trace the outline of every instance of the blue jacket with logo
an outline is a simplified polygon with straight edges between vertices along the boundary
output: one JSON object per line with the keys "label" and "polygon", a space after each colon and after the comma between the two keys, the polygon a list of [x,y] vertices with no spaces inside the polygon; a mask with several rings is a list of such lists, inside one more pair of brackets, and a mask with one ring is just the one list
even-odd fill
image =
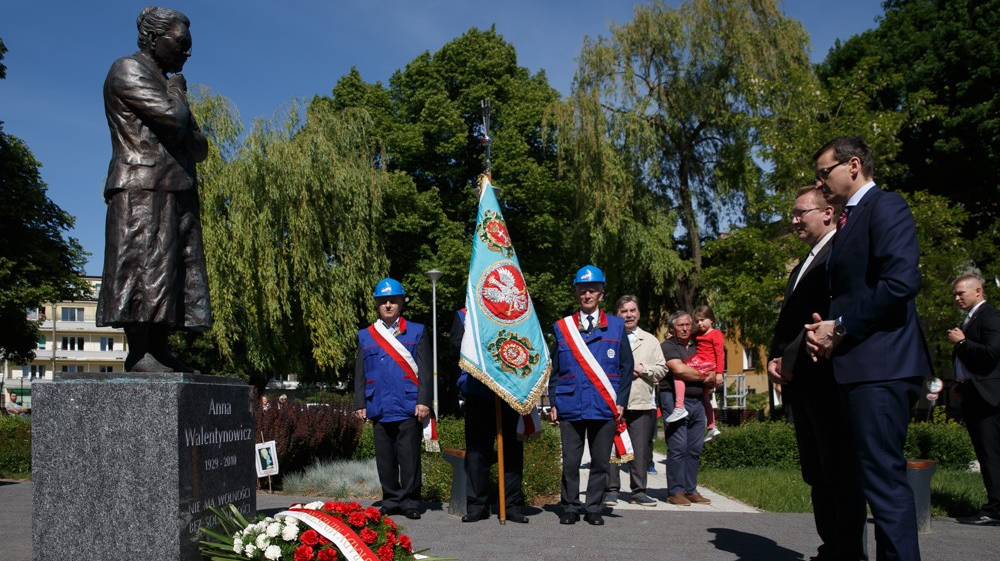
{"label": "blue jacket with logo", "polygon": [[394,422],[414,418],[415,407],[419,404],[431,407],[432,377],[431,353],[428,337],[424,337],[425,329],[423,325],[400,318],[397,339],[413,357],[418,369],[418,384],[405,378],[403,368],[379,345],[366,328],[358,331],[358,348],[356,360],[355,395],[355,409],[366,409],[366,417],[374,422]]}
{"label": "blue jacket with logo", "polygon": [[[549,395],[557,411],[558,419],[567,421],[586,420],[606,420],[615,418],[610,409],[577,361],[557,325],[555,326],[556,349],[552,356],[552,372],[549,382]],[[601,312],[598,324],[590,334],[580,333],[586,345],[608,377],[617,394],[616,403],[627,408],[633,375],[634,360],[622,319]],[[573,315],[579,322],[579,312]]]}

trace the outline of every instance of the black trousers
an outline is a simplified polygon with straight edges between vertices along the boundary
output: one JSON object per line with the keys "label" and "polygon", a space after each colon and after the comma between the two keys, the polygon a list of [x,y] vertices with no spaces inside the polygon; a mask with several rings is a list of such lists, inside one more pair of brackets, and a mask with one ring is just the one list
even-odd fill
{"label": "black trousers", "polygon": [[[635,456],[633,460],[627,464],[629,468],[631,491],[634,494],[647,491],[648,468],[652,457],[651,452],[652,437],[656,422],[656,409],[636,410],[626,409],[624,416]],[[608,491],[620,492],[620,476],[621,466],[611,463],[608,480]]]}
{"label": "black trousers", "polygon": [[828,376],[805,376],[797,378],[783,389],[784,401],[794,410],[793,422],[800,458],[802,478],[810,486],[815,525],[822,543],[817,550],[821,556],[849,560],[867,559],[867,506],[862,488],[856,450],[850,435],[849,422],[842,406],[837,386],[831,371]]}
{"label": "black trousers", "polygon": [[970,381],[960,384],[961,405],[964,421],[971,438],[980,467],[987,493],[987,502],[982,508],[983,512],[993,518],[1000,518],[1000,407],[993,406],[986,402]]}
{"label": "black trousers", "polygon": [[422,475],[421,468],[420,443],[422,436],[422,426],[415,417],[401,421],[393,422],[373,422],[373,429],[377,469],[383,494],[382,507],[386,509],[400,508],[406,510],[419,508]]}
{"label": "black trousers", "polygon": [[[606,487],[612,447],[616,426],[613,419],[599,420],[560,421],[560,428],[563,458],[562,463],[561,504],[566,512],[580,513],[581,506],[589,513],[600,513],[604,491]],[[589,478],[586,493],[586,501],[582,506],[579,498],[580,486],[580,470],[584,447],[584,438],[588,444],[591,458]]]}
{"label": "black trousers", "polygon": [[[490,511],[490,504],[496,496],[495,488],[490,482],[490,469],[496,458],[496,426],[495,397],[467,396],[465,408],[465,437],[466,453],[465,460],[467,513],[472,516]],[[501,403],[501,427],[504,445],[504,463],[505,507],[510,511],[524,504],[522,485],[524,446],[517,438],[516,432],[519,415],[507,403]]]}

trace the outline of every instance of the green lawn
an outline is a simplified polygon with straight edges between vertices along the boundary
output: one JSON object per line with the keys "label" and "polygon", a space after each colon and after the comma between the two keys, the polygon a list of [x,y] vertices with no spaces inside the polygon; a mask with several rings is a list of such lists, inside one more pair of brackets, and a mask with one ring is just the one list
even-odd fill
{"label": "green lawn", "polygon": [[[811,512],[810,489],[802,480],[799,470],[766,468],[717,469],[704,468],[699,472],[699,483],[718,492],[765,511],[774,512]],[[975,513],[986,500],[985,488],[980,473],[948,469],[938,469],[931,482],[932,515],[956,517]]]}

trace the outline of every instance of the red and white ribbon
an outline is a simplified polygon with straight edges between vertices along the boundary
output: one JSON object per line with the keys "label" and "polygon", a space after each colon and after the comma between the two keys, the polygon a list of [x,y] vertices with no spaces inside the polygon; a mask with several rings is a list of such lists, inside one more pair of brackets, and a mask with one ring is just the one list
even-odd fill
{"label": "red and white ribbon", "polygon": [[526,440],[539,433],[541,429],[541,423],[539,413],[537,407],[533,407],[528,414],[519,416],[517,427],[517,436],[518,440]]}
{"label": "red and white ribbon", "polygon": [[290,517],[301,521],[321,535],[334,543],[348,561],[380,561],[380,559],[345,521],[339,517],[319,510],[293,508],[279,513],[277,517]]}

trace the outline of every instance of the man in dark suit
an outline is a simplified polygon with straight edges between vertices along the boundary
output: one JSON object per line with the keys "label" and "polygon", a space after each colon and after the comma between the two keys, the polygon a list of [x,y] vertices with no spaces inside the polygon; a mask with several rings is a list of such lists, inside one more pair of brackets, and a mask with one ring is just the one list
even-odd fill
{"label": "man in dark suit", "polygon": [[903,452],[910,417],[921,390],[922,378],[933,373],[926,342],[920,327],[914,301],[920,285],[919,258],[915,221],[905,201],[900,195],[883,191],[872,182],[874,163],[868,146],[859,137],[839,137],[826,144],[814,155],[817,185],[831,203],[844,205],[827,264],[831,299],[828,320],[814,313],[815,323],[808,325],[808,345],[814,358],[832,357],[834,373],[849,420],[850,428],[860,462],[862,485],[876,524],[877,560],[920,560],[914,499],[906,478],[906,462]]}
{"label": "man in dark suit", "polygon": [[96,316],[97,326],[123,327],[130,346],[124,369],[131,372],[192,371],[175,359],[169,351],[167,339],[171,329],[208,330],[212,322],[201,227],[195,164],[207,158],[208,146],[188,105],[186,78],[180,73],[191,52],[192,41],[187,17],[173,10],[153,6],[143,9],[137,20],[139,52],[114,61],[104,84],[104,103],[113,149],[104,194],[107,203],[106,236],[103,276]]}
{"label": "man in dark suit", "polygon": [[952,285],[956,303],[966,314],[960,326],[949,330],[948,339],[954,346],[955,379],[960,397],[963,417],[976,453],[987,493],[987,501],[978,515],[958,520],[963,523],[977,525],[1000,525],[1000,312],[984,300],[982,279],[972,274],[959,277]]}
{"label": "man in dark suit", "polygon": [[867,509],[861,487],[856,455],[846,425],[831,362],[824,358],[816,362],[809,359],[803,339],[805,324],[811,322],[813,312],[826,316],[829,310],[829,294],[826,263],[836,230],[837,219],[841,211],[840,205],[829,204],[821,191],[812,184],[798,189],[792,214],[793,229],[799,238],[810,245],[810,253],[791,271],[770,352],[767,369],[770,380],[783,386],[784,403],[795,411],[793,420],[799,452],[803,480],[810,485],[815,524],[821,541],[816,559],[858,560],[867,559],[866,532]]}

